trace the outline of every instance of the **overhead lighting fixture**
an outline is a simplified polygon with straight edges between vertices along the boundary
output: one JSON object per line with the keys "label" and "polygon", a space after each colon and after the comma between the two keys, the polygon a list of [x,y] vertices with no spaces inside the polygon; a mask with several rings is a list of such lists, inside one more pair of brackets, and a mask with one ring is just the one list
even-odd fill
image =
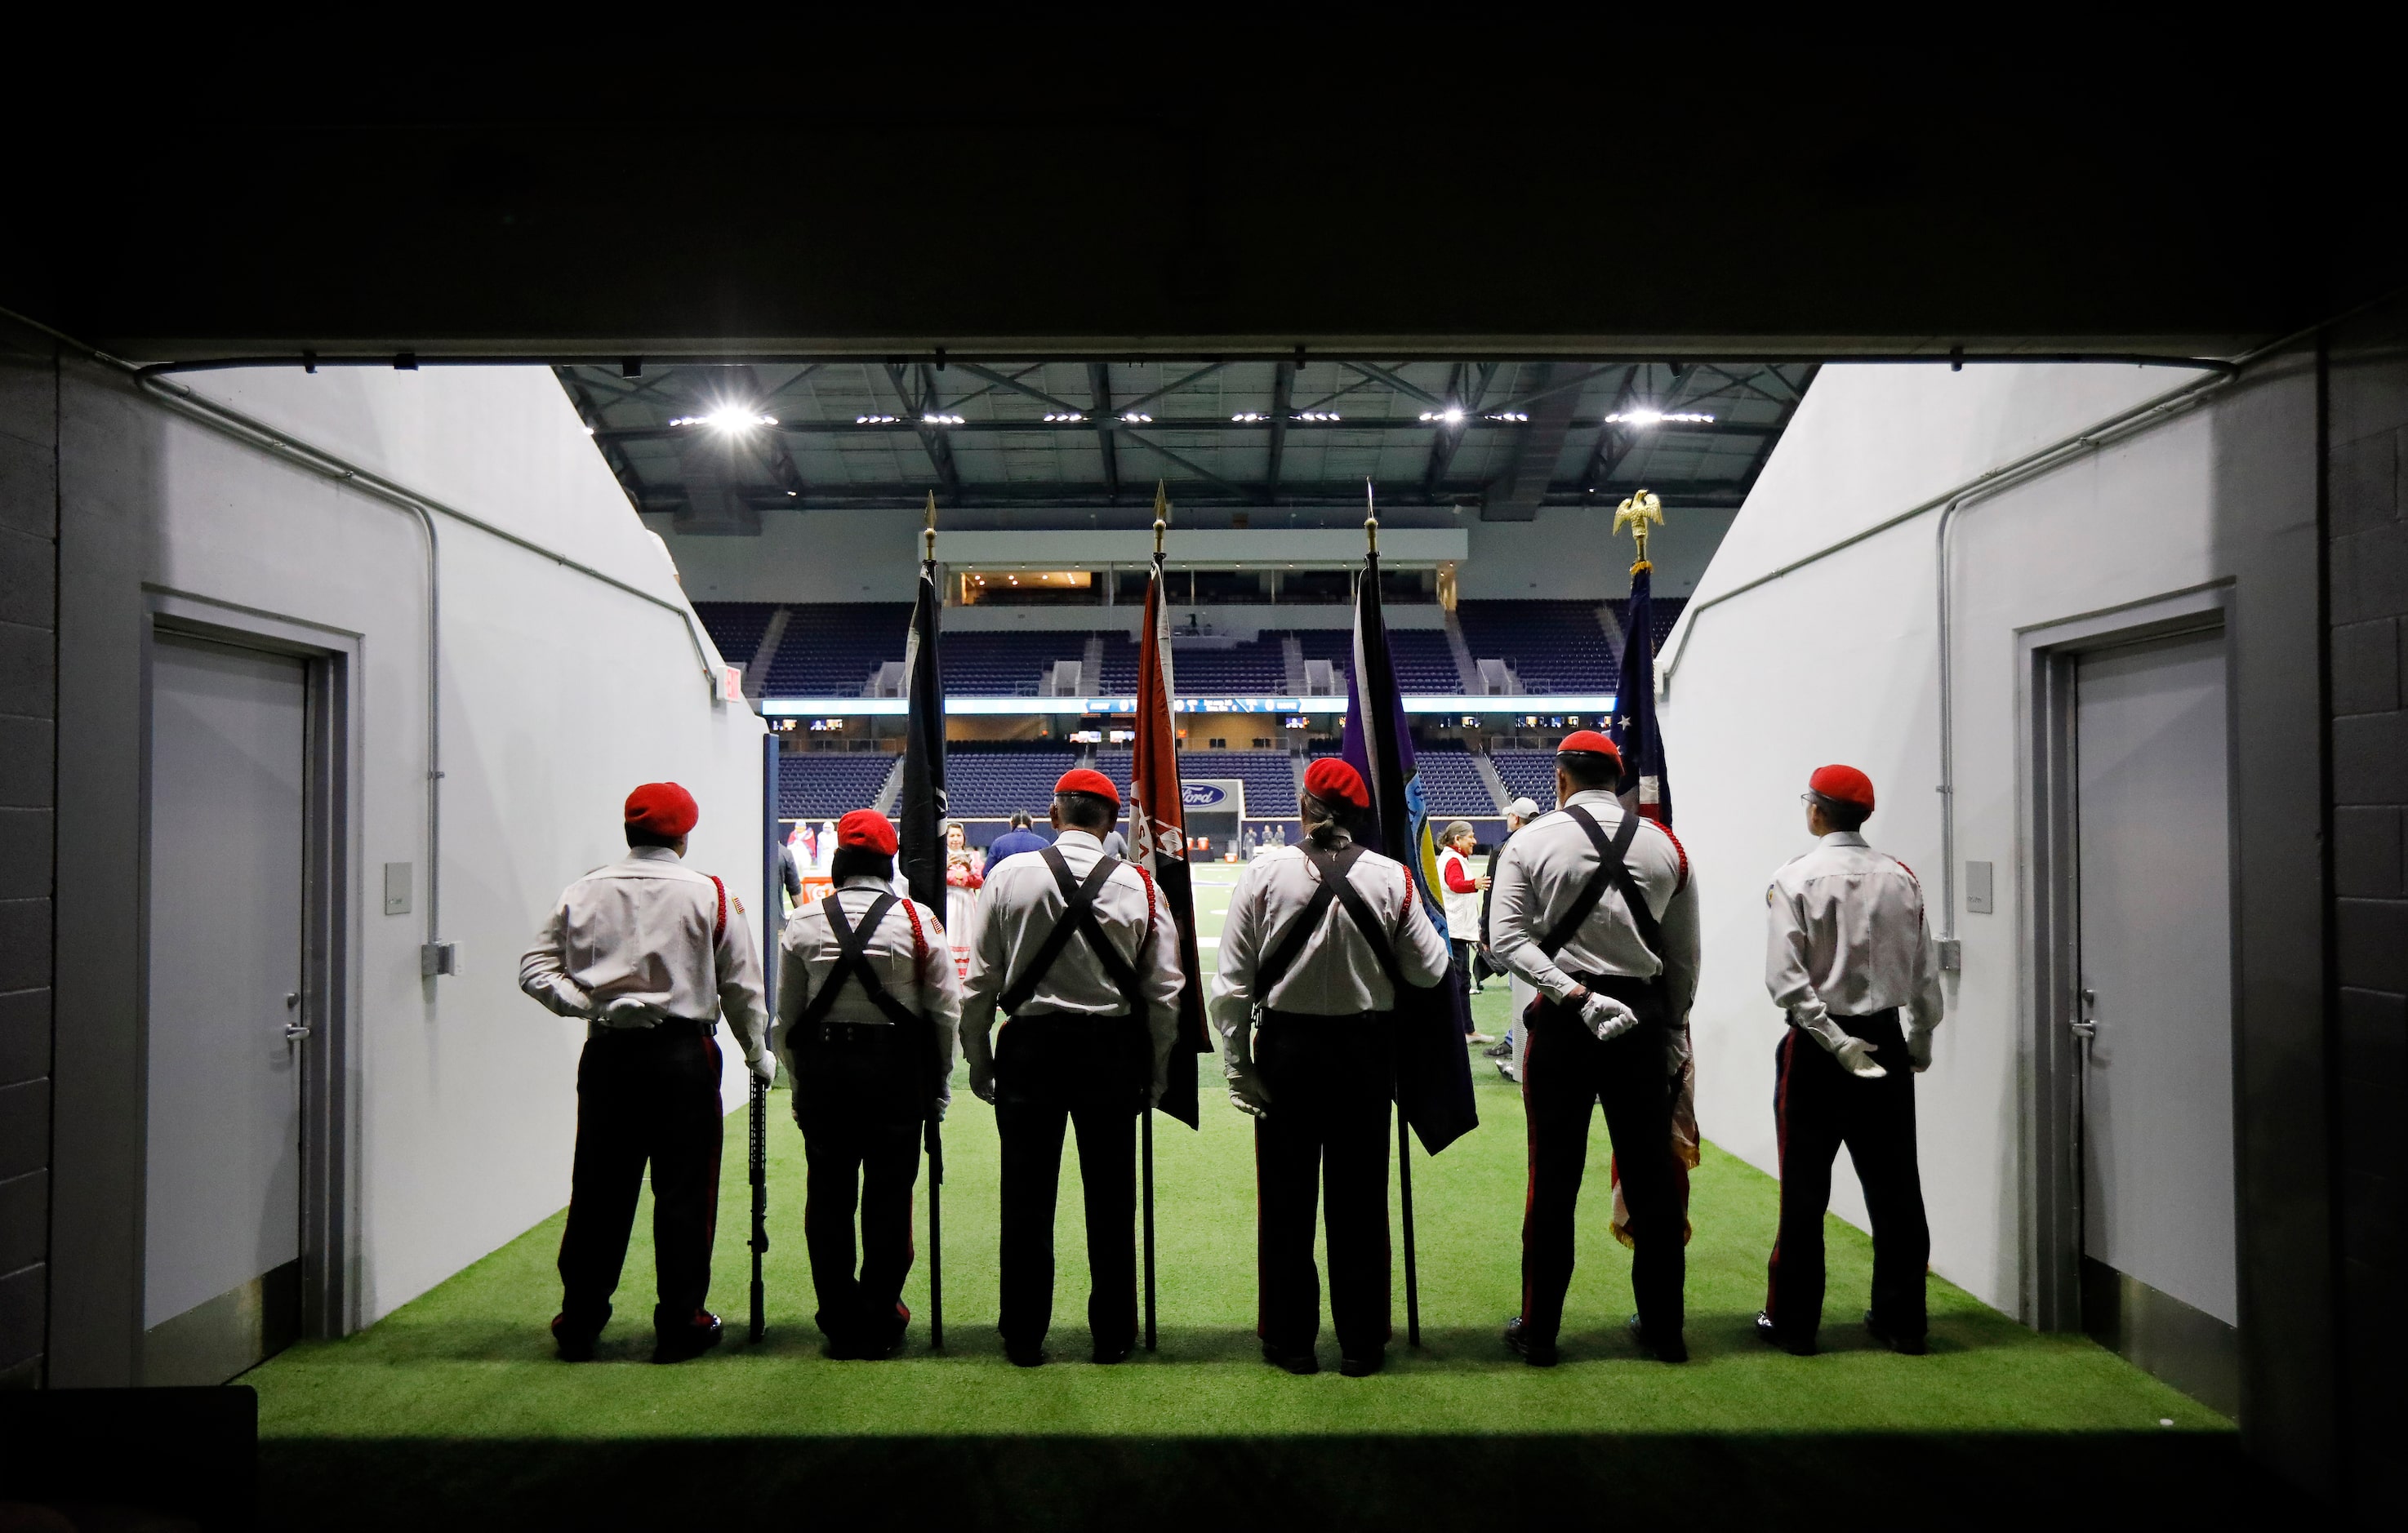
{"label": "overhead lighting fixture", "polygon": [[1643,408],[1608,414],[1604,419],[1608,424],[1626,424],[1643,427],[1668,423],[1713,423],[1716,418],[1713,414],[1697,412],[1665,412],[1653,409]]}
{"label": "overhead lighting fixture", "polygon": [[921,418],[921,423],[932,425],[957,425],[965,423],[965,418],[956,414],[924,413]]}
{"label": "overhead lighting fixture", "polygon": [[1492,421],[1510,423],[1526,423],[1529,420],[1526,412],[1513,411],[1489,413],[1485,418]]}
{"label": "overhead lighting fixture", "polygon": [[1135,411],[1123,412],[1120,418],[1125,423],[1151,423],[1154,419],[1151,415]]}
{"label": "overhead lighting fixture", "polygon": [[1240,412],[1231,416],[1232,423],[1254,423],[1264,422],[1268,417],[1260,412]]}
{"label": "overhead lighting fixture", "polygon": [[1459,408],[1451,407],[1439,411],[1425,411],[1419,416],[1420,422],[1454,424],[1460,423],[1465,418],[1465,412]]}
{"label": "overhead lighting fixture", "polygon": [[1043,422],[1049,423],[1074,423],[1085,421],[1086,417],[1081,412],[1071,411],[1065,413],[1048,413],[1042,417]]}
{"label": "overhead lighting fixture", "polygon": [[1338,423],[1342,419],[1338,413],[1334,412],[1310,410],[1297,413],[1294,418],[1302,422],[1327,423]]}
{"label": "overhead lighting fixture", "polygon": [[856,417],[856,424],[885,424],[899,423],[898,418],[894,416],[871,414]]}
{"label": "overhead lighting fixture", "polygon": [[776,417],[762,413],[752,408],[729,405],[720,407],[704,415],[677,417],[669,423],[672,427],[707,426],[721,433],[732,435],[761,427],[776,426],[779,423]]}

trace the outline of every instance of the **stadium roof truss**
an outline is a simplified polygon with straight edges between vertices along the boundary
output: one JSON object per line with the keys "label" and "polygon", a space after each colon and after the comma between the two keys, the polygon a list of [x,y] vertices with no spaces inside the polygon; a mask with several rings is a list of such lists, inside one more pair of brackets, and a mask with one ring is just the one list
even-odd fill
{"label": "stadium roof truss", "polygon": [[1527,520],[1541,506],[1612,504],[1642,486],[1674,506],[1737,508],[1813,378],[1813,363],[1477,361],[1373,362],[1315,358],[1280,361],[877,361],[558,367],[560,379],[636,508],[704,520],[785,509],[918,509],[932,490],[946,508],[1143,509],[1162,479],[1180,506],[1353,512],[1372,479],[1383,507],[1469,509],[1490,520]]}

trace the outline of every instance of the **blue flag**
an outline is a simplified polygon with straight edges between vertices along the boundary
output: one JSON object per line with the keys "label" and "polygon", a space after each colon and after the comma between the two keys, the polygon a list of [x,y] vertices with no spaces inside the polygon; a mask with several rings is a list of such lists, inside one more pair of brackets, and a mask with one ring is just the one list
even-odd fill
{"label": "blue flag", "polygon": [[1656,718],[1653,668],[1652,568],[1642,562],[1634,569],[1624,625],[1625,631],[1616,708],[1610,733],[1623,759],[1623,773],[1616,791],[1626,809],[1670,827],[1672,809],[1663,742]]}
{"label": "blue flag", "polygon": [[[1370,553],[1357,586],[1353,665],[1340,754],[1363,775],[1372,795],[1372,814],[1361,840],[1369,849],[1393,856],[1406,867],[1416,901],[1443,934],[1443,906],[1432,895],[1437,877],[1437,850],[1391,660],[1379,588],[1378,555]],[[1396,1101],[1427,1153],[1435,1154],[1478,1124],[1465,1039],[1469,1030],[1463,986],[1452,978],[1426,990],[1408,989],[1397,996],[1398,1062]]]}
{"label": "blue flag", "polygon": [[898,872],[904,877],[911,897],[941,916],[946,910],[946,853],[944,829],[948,808],[945,781],[945,702],[939,659],[939,615],[941,606],[933,562],[924,562],[904,664],[907,696],[907,732],[898,814]]}

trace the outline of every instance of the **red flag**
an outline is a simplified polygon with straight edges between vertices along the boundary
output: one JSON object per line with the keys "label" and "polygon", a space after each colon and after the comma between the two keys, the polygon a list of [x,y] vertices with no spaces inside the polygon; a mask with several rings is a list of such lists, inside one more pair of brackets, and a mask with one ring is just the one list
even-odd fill
{"label": "red flag", "polygon": [[1177,927],[1184,982],[1180,998],[1180,1037],[1173,1050],[1168,1083],[1159,1109],[1193,1127],[1199,1125],[1196,1070],[1185,1062],[1188,1055],[1210,1053],[1188,855],[1172,699],[1174,695],[1162,555],[1156,553],[1146,602],[1138,687],[1131,792],[1131,859],[1153,878]]}

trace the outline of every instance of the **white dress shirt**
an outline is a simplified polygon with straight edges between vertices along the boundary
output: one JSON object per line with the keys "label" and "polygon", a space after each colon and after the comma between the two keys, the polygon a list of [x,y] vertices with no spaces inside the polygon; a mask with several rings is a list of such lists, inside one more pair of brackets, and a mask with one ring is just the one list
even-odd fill
{"label": "white dress shirt", "polygon": [[[961,1014],[964,1046],[975,1068],[989,1068],[996,1004],[1062,918],[1068,904],[1046,857],[1031,854],[1006,858],[991,869],[979,896],[977,944],[973,950]],[[1095,896],[1093,911],[1097,925],[1140,978],[1147,1024],[1153,1037],[1156,1095],[1167,1082],[1168,1059],[1177,1038],[1179,996],[1183,984],[1175,924],[1149,878],[1125,860],[1117,866]],[[1130,1007],[1084,938],[1076,935],[1066,944],[1026,1004],[1029,1010],[1111,1017],[1124,1015]],[[1054,842],[1076,881],[1082,885],[1104,854],[1100,839],[1086,831],[1065,829]]]}
{"label": "white dress shirt", "polygon": [[[1492,875],[1491,947],[1497,960],[1554,1000],[1562,1001],[1582,985],[1571,972],[1645,979],[1664,974],[1670,993],[1671,1021],[1677,1025],[1689,1010],[1697,987],[1698,960],[1698,900],[1684,852],[1669,829],[1643,819],[1623,860],[1659,924],[1662,953],[1650,953],[1618,888],[1610,885],[1580,927],[1551,960],[1539,943],[1573,904],[1599,866],[1599,855],[1582,825],[1559,809],[1535,819],[1506,841]],[[1625,811],[1608,789],[1575,792],[1566,804],[1585,807],[1610,839],[1617,833]]]}
{"label": "white dress shirt", "polygon": [[520,987],[557,1014],[588,1020],[593,1029],[650,1026],[664,1019],[708,1023],[724,1015],[749,1064],[767,1047],[768,1028],[758,957],[740,901],[730,890],[722,920],[722,889],[710,877],[686,867],[667,847],[641,847],[569,885],[545,921],[535,945],[522,958]]}
{"label": "white dress shirt", "polygon": [[[866,941],[865,958],[889,995],[911,1011],[928,1019],[936,1027],[942,1098],[949,1100],[962,996],[957,971],[941,927],[928,908],[906,897],[896,901]],[[779,1047],[791,1070],[795,1065],[791,1030],[833,972],[841,945],[818,899],[796,909],[780,937]],[[832,1024],[893,1025],[891,1019],[869,1001],[855,977],[847,979],[824,1020]],[[849,924],[856,927],[872,904],[890,891],[886,881],[871,875],[848,879],[835,895]]]}
{"label": "white dress shirt", "polygon": [[1943,1002],[1936,953],[1927,927],[1919,881],[1903,863],[1873,849],[1857,832],[1833,832],[1779,870],[1768,890],[1767,985],[1772,1000],[1828,1047],[1836,1047],[1849,1036],[1828,1016],[1857,1017],[1895,1007],[1912,1008],[1914,1028],[1928,1032],[1942,1021]]}
{"label": "white dress shirt", "polygon": [[[1225,1041],[1247,1038],[1254,1007],[1306,1015],[1342,1016],[1393,1010],[1396,993],[1354,919],[1334,898],[1284,976],[1264,996],[1256,995],[1256,972],[1273,944],[1319,890],[1322,875],[1300,846],[1278,846],[1247,865],[1228,907],[1209,1007],[1211,1021]],[[1346,878],[1388,931],[1398,968],[1409,984],[1434,985],[1450,971],[1450,953],[1399,862],[1368,850],[1355,860]],[[1225,1063],[1245,1056],[1250,1049],[1224,1047]]]}

